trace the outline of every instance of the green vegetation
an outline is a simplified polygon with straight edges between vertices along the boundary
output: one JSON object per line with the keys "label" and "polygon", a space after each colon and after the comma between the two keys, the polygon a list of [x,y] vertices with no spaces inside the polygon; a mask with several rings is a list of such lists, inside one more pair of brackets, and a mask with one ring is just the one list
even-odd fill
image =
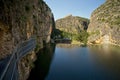
{"label": "green vegetation", "polygon": [[93,34],[99,35],[100,33],[100,31],[98,30],[95,31],[90,33],[89,35],[95,35]]}
{"label": "green vegetation", "polygon": [[74,34],[67,32],[62,31],[62,33],[61,37],[63,38],[67,38],[71,39],[72,38]]}
{"label": "green vegetation", "polygon": [[61,32],[59,29],[55,29],[52,31],[51,38],[54,39],[59,38],[59,35],[61,39],[62,30]]}
{"label": "green vegetation", "polygon": [[71,42],[79,43],[77,44],[81,43],[85,43],[86,45],[87,41],[88,33],[86,31],[90,22],[89,23],[89,19],[77,16],[74,16],[71,15],[67,16],[63,18],[56,20],[56,28],[60,30],[61,30],[60,35],[59,33],[57,38],[69,39],[73,41]]}
{"label": "green vegetation", "polygon": [[85,44],[87,43],[87,39],[89,35],[88,34],[86,31],[81,31],[80,33],[76,35],[76,40],[81,42]]}
{"label": "green vegetation", "polygon": [[64,38],[71,39],[71,40],[81,42],[85,44],[87,43],[87,39],[89,35],[88,34],[86,31],[82,31],[77,34],[68,33],[68,32],[61,31],[61,34],[59,34],[60,36],[60,38]]}

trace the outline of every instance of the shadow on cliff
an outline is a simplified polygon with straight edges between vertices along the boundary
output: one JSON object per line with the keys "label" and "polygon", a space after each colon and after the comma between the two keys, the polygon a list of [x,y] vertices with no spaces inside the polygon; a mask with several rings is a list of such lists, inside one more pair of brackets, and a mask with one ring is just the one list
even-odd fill
{"label": "shadow on cliff", "polygon": [[29,78],[26,80],[44,80],[48,73],[49,69],[52,59],[55,49],[55,44],[49,44],[51,45],[47,45],[47,46],[40,50],[39,51],[37,54],[37,59],[34,63],[35,67],[31,70]]}

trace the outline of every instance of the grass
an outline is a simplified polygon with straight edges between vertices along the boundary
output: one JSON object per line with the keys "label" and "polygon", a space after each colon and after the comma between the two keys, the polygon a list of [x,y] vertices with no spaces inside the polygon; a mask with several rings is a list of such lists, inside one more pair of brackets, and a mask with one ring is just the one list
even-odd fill
{"label": "grass", "polygon": [[71,44],[81,44],[81,42],[76,40],[72,40]]}

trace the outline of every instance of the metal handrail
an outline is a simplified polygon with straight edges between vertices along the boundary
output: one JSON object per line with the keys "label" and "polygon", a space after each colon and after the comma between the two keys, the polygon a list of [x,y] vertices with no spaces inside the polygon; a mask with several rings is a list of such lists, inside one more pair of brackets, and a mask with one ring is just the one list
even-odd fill
{"label": "metal handrail", "polygon": [[[13,80],[13,76],[15,71],[16,66],[18,65],[17,62],[23,57],[28,54],[28,52],[32,51],[36,46],[36,39],[34,38],[30,38],[30,39],[25,41],[21,43],[16,47],[12,53],[12,54],[9,61],[8,62],[5,68],[0,76],[0,80],[3,80],[5,76],[7,73],[5,73],[9,70],[10,66],[11,66],[13,65],[9,65],[14,61],[13,59],[15,58],[15,60],[13,70],[11,73],[12,73],[11,79],[9,78],[11,80]],[[23,52],[23,50],[24,50],[24,51]]]}

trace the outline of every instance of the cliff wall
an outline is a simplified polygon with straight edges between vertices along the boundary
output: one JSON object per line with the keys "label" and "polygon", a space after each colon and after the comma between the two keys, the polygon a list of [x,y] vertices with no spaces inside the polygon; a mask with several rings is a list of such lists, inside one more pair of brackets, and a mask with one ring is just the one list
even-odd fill
{"label": "cliff wall", "polygon": [[35,52],[36,52],[41,48],[45,45],[44,44],[43,42],[48,43],[50,40],[50,38],[52,30],[54,19],[53,15],[50,9],[47,5],[43,0],[0,0],[0,59],[2,59],[6,57],[11,54],[11,53],[19,43],[29,39],[31,37],[36,37],[37,42],[36,51],[29,52],[32,54],[30,54],[25,57],[20,61],[19,66],[20,80],[25,80],[28,76],[30,71],[33,66],[33,61],[35,60],[36,56]]}
{"label": "cliff wall", "polygon": [[88,27],[87,33],[88,32],[90,33],[90,37],[88,39],[88,43],[92,43],[105,44],[107,43],[108,45],[108,43],[118,45],[120,45],[120,0],[107,0],[106,2],[99,7],[92,13],[89,26]]}

